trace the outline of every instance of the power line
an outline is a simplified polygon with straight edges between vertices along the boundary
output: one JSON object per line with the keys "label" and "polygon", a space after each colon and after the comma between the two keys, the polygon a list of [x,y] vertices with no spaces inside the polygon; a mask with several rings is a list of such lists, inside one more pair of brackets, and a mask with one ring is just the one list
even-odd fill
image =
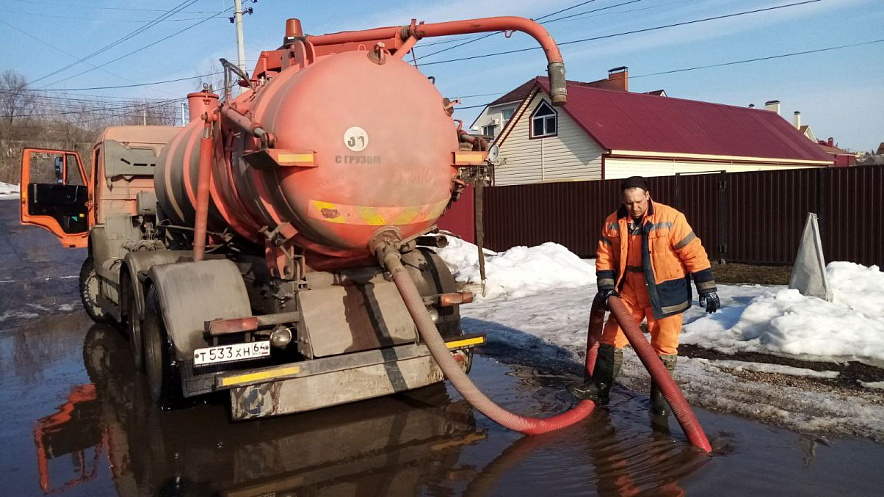
{"label": "power line", "polygon": [[[103,18],[91,17],[82,17],[66,16],[40,13],[26,12],[4,9],[0,9],[0,12],[3,12],[28,16],[44,18],[52,18],[74,20],[97,21],[116,23],[124,22],[137,23],[147,23],[152,20],[144,19]],[[202,19],[202,17],[188,17],[190,18],[169,19],[165,19],[159,22],[181,22]]]}
{"label": "power line", "polygon": [[55,85],[74,78],[115,62],[151,47],[168,39],[191,29],[218,17],[230,9],[225,9],[215,13],[215,14],[200,21],[164,37],[149,44],[104,63],[97,66],[97,67],[83,71],[68,77],[49,83],[49,85]]}
{"label": "power line", "polygon": [[[640,29],[587,38],[557,43],[561,46],[613,38],[633,34],[648,32],[670,28],[730,18],[793,7],[819,2],[822,0],[805,0],[803,1],[769,7],[710,17]],[[471,60],[501,55],[504,55],[542,49],[538,46],[533,46],[520,49],[483,54],[439,61],[426,62],[422,64],[424,66]]]}
{"label": "power line", "polygon": [[[453,46],[449,47],[429,53],[417,58],[419,60],[463,46],[501,33],[496,31],[478,36]],[[552,16],[596,1],[597,0],[587,0],[571,6],[540,17],[533,21],[538,22],[544,19]],[[632,0],[633,2],[642,0]]]}
{"label": "power line", "polygon": [[[676,69],[638,75],[629,75],[630,79],[640,78],[706,69],[711,68],[736,65],[764,61],[818,53],[837,50],[880,43],[884,43],[884,38],[869,41],[843,45],[825,47],[817,49],[807,50],[745,59],[713,64]],[[489,103],[460,107],[455,107],[455,111],[484,107],[490,104]],[[498,95],[504,92],[498,92],[491,95]]]}
{"label": "power line", "polygon": [[548,21],[549,23],[567,20],[576,20],[577,18],[585,16],[590,17],[601,17],[607,15],[619,14],[642,11],[656,9],[670,6],[676,4],[687,3],[697,1],[695,0],[678,0],[670,2],[638,8],[629,9],[601,14],[594,16],[589,16],[597,10],[591,10],[562,17]]}
{"label": "power line", "polygon": [[[96,10],[107,10],[133,12],[135,11],[146,12],[166,12],[166,9],[150,9],[142,8],[120,7],[98,7],[90,6],[89,9]],[[23,3],[35,4],[50,5],[54,7],[58,7],[58,2],[27,1]],[[210,14],[213,12],[207,11],[182,11],[179,13],[194,14]],[[86,10],[84,7],[78,10]]]}
{"label": "power line", "polygon": [[[2,19],[0,19],[0,23],[4,24],[24,35],[29,37],[55,50],[71,57],[76,58],[77,56],[68,52],[49,43],[25,31]],[[101,69],[106,73],[124,80],[131,81],[127,78],[106,70],[107,69]],[[98,68],[95,66],[90,63],[94,68]]]}
{"label": "power line", "polygon": [[127,85],[99,86],[93,87],[60,89],[58,88],[46,88],[39,90],[47,92],[51,91],[53,92],[86,91],[112,89],[131,88],[159,85],[168,83],[199,79],[223,74],[223,71],[220,71],[196,76],[171,79],[146,83],[139,83]]}
{"label": "power line", "polygon": [[[594,13],[634,3],[640,2],[642,0],[630,0],[613,5],[595,9],[588,10],[580,13],[572,14],[547,21],[549,23],[551,23],[583,16]],[[627,11],[619,11],[615,13],[629,12]]]}
{"label": "power line", "polygon": [[162,20],[171,16],[184,8],[193,4],[197,0],[186,0],[143,26],[93,52],[86,56],[62,68],[45,75],[30,82],[32,84],[50,77],[66,70],[98,55],[131,38],[152,27]]}
{"label": "power line", "polygon": [[638,75],[629,75],[630,79],[692,71],[710,68],[728,66],[790,57],[830,51],[884,42],[884,38],[871,41],[823,48],[819,49],[801,51],[747,59],[726,62],[706,65],[689,67]]}

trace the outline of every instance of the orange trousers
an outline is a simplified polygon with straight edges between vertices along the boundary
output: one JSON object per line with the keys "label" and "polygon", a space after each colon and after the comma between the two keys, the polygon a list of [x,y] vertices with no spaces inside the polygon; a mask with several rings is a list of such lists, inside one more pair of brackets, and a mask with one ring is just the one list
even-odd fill
{"label": "orange trousers", "polygon": [[[651,336],[651,344],[657,355],[670,355],[677,354],[678,338],[683,322],[682,313],[661,319],[655,319],[646,288],[643,274],[636,272],[627,272],[621,292],[621,299],[634,321],[640,324],[644,318],[647,318],[648,326]],[[613,316],[609,316],[602,333],[601,343],[612,345],[619,349],[627,345],[628,341]]]}

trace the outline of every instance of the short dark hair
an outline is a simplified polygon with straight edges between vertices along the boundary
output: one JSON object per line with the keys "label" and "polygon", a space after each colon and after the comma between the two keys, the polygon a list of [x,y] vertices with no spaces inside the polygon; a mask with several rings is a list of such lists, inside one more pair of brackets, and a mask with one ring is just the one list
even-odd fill
{"label": "short dark hair", "polygon": [[621,184],[621,192],[629,189],[636,188],[640,188],[646,192],[649,190],[647,181],[644,177],[638,176],[633,176],[624,180]]}

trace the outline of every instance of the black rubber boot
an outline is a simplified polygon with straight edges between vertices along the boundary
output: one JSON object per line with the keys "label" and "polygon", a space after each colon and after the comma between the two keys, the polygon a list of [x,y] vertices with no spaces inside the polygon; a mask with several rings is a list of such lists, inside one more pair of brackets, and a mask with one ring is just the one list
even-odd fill
{"label": "black rubber boot", "polygon": [[[670,412],[670,407],[663,394],[654,382],[652,380],[650,397],[651,409],[652,414],[663,416],[667,416]],[[671,355],[661,355],[660,358],[670,375],[672,375],[677,363],[677,354]]]}
{"label": "black rubber boot", "polygon": [[598,354],[592,376],[581,384],[572,384],[567,387],[568,391],[577,398],[583,400],[592,400],[603,405],[608,403],[610,391],[613,381],[619,373],[622,362],[622,349],[616,349],[613,345],[601,344],[598,350]]}

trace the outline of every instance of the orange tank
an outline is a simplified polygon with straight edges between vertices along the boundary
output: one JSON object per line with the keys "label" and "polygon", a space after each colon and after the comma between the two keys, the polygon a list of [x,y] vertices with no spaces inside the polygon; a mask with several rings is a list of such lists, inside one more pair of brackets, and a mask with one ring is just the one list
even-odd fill
{"label": "orange tank", "polygon": [[[331,255],[366,252],[371,237],[381,226],[399,226],[405,238],[433,224],[444,210],[450,197],[451,182],[458,170],[453,165],[453,154],[458,148],[455,125],[443,107],[441,95],[427,78],[399,58],[387,57],[383,64],[374,63],[364,51],[342,53],[326,57],[299,71],[285,70],[252,96],[251,90],[235,100],[250,102],[254,120],[276,136],[275,148],[302,154],[313,152],[313,167],[278,167],[258,172],[242,159],[242,139],[233,141],[232,164],[217,154],[213,166],[212,200],[209,213],[209,231],[221,231],[229,224],[239,235],[256,242],[264,238],[258,230],[288,222],[298,232],[297,243],[306,249]],[[193,226],[202,121],[192,121],[165,149],[156,177],[158,197],[165,212],[178,223]]]}
{"label": "orange tank", "polygon": [[[420,37],[502,29],[531,29],[547,51],[551,79],[564,90],[564,76],[560,55],[546,32],[519,18],[496,18],[487,20],[417,25],[304,37],[297,23],[287,22],[286,45],[275,51],[263,52],[250,79],[251,87],[238,97],[218,106],[215,94],[190,94],[193,120],[164,149],[155,177],[158,202],[171,223],[200,228],[196,221],[201,140],[211,135],[213,147],[207,226],[209,232],[231,231],[255,243],[292,244],[314,254],[345,259],[370,255],[369,242],[381,227],[397,227],[405,239],[431,227],[447,206],[458,170],[454,156],[458,149],[458,134],[448,104],[430,80],[401,58]],[[202,117],[209,116],[210,127]]]}

